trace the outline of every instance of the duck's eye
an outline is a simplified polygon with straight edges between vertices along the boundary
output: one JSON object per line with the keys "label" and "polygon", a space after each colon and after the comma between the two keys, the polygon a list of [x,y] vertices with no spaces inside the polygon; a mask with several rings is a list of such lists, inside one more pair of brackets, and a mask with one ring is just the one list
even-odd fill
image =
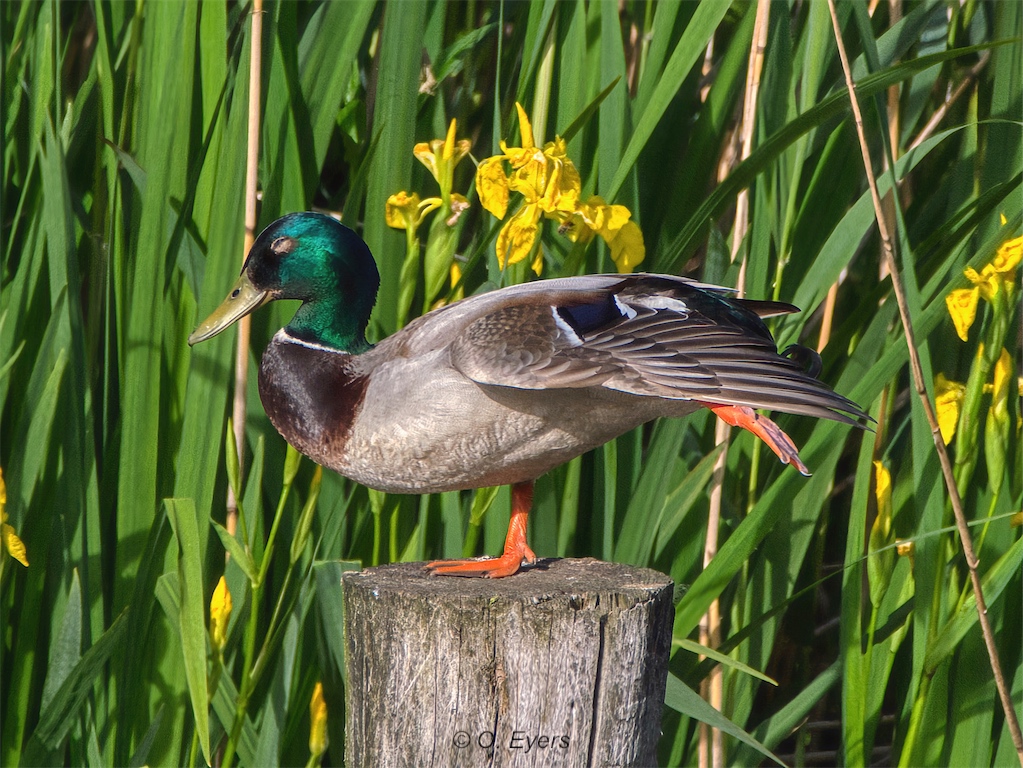
{"label": "duck's eye", "polygon": [[286,236],[282,236],[273,240],[270,247],[272,252],[279,256],[286,255],[294,250],[296,242],[293,238]]}

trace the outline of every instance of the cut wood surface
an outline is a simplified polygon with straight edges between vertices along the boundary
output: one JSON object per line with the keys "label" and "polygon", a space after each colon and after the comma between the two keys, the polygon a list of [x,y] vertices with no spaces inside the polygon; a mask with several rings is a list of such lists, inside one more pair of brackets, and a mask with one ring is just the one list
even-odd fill
{"label": "cut wood surface", "polygon": [[672,580],[657,571],[587,559],[542,560],[538,566],[512,577],[495,580],[430,576],[420,563],[391,565],[344,574],[346,658],[346,765],[351,766],[612,766],[655,765],[673,619]]}

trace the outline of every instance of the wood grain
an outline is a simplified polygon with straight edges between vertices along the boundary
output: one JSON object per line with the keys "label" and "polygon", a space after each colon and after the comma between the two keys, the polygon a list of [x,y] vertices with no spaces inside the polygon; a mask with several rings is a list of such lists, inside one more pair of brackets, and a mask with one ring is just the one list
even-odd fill
{"label": "wood grain", "polygon": [[344,574],[346,661],[346,765],[351,766],[614,766],[655,765],[673,619],[672,581],[656,571],[586,559],[543,560],[534,568],[510,578],[494,580],[429,576],[419,563],[392,565]]}

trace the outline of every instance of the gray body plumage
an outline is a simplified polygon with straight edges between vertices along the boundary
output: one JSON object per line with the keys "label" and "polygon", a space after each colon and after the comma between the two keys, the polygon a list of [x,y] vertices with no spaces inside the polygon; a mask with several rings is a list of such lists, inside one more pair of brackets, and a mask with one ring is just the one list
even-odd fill
{"label": "gray body plumage", "polygon": [[[279,331],[262,359],[260,394],[274,426],[303,453],[353,480],[383,491],[409,493],[437,492],[527,481],[653,418],[685,416],[707,403],[747,405],[856,423],[841,411],[860,417],[864,413],[780,354],[758,317],[794,311],[787,305],[729,299],[725,290],[675,277],[655,275],[598,275],[541,281],[476,296],[429,313],[366,352],[355,355],[309,344]],[[307,376],[306,356],[320,368],[320,378]]]}

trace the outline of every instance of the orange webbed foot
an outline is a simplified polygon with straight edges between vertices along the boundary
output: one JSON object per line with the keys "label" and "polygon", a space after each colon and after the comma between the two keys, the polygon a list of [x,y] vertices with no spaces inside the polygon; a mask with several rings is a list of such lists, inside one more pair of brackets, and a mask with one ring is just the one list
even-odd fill
{"label": "orange webbed foot", "polygon": [[528,516],[531,506],[533,491],[533,482],[516,483],[512,488],[512,512],[503,553],[499,558],[479,558],[460,560],[441,560],[428,563],[426,567],[432,574],[473,577],[494,578],[501,578],[513,575],[519,572],[523,563],[532,564],[537,561],[537,557],[527,544],[526,535]]}
{"label": "orange webbed foot", "polygon": [[797,448],[791,439],[771,419],[756,413],[753,409],[746,406],[702,403],[729,425],[743,428],[751,432],[768,445],[784,464],[790,464],[806,477],[811,474],[799,457]]}
{"label": "orange webbed foot", "polygon": [[488,557],[460,560],[439,560],[428,563],[426,567],[432,574],[450,576],[456,576],[490,578],[501,578],[513,575],[519,572],[523,563],[532,564],[537,560],[535,554],[526,546],[524,552],[506,552],[499,557],[493,558]]}

